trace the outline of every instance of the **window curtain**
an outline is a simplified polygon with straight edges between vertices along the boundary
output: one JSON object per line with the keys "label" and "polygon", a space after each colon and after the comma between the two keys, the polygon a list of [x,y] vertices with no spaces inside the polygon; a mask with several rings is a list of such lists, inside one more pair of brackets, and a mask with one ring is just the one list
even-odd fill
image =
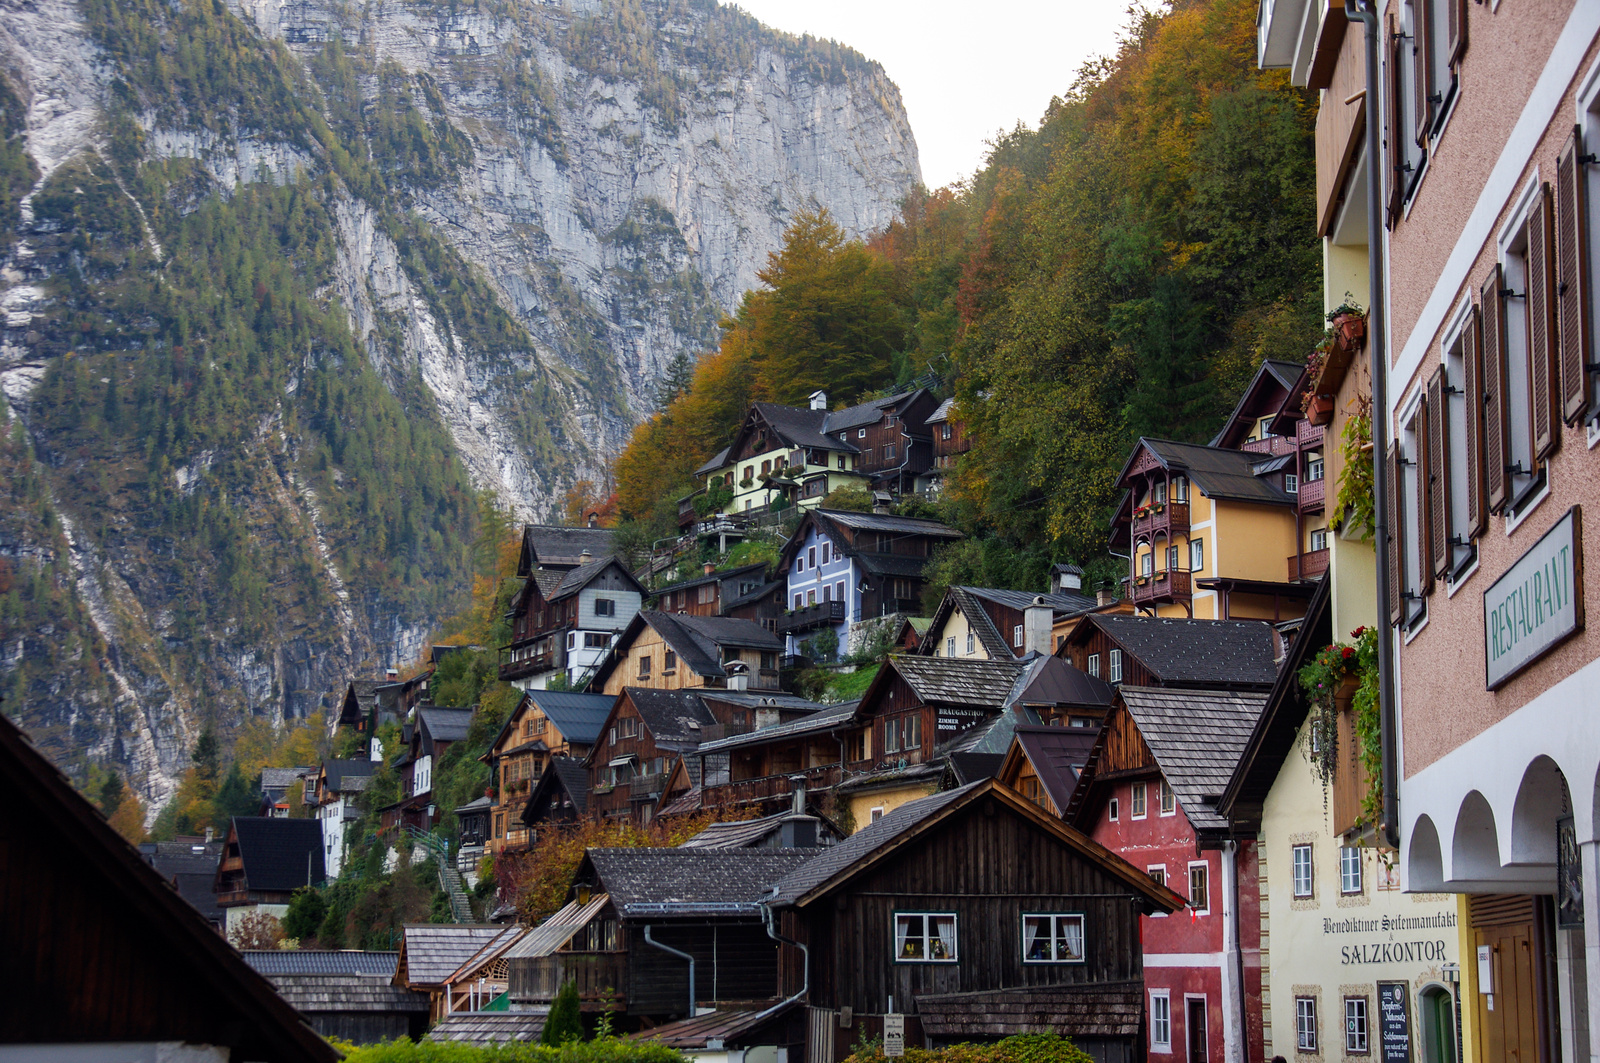
{"label": "window curtain", "polygon": [[935,928],[939,939],[944,947],[946,959],[956,959],[956,925],[954,917],[942,917],[934,920]]}
{"label": "window curtain", "polygon": [[906,955],[906,943],[910,922],[910,917],[897,917],[895,928],[895,957],[904,959]]}
{"label": "window curtain", "polygon": [[1040,921],[1036,918],[1024,918],[1023,923],[1024,942],[1023,951],[1024,959],[1032,959],[1033,946],[1036,939]]}
{"label": "window curtain", "polygon": [[1058,960],[1077,960],[1083,958],[1083,926],[1080,920],[1073,918],[1066,918],[1058,921]]}

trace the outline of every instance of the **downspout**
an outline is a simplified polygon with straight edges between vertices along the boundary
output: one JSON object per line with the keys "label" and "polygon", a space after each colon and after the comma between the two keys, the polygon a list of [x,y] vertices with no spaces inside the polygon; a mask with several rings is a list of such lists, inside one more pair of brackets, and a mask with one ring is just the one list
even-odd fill
{"label": "downspout", "polygon": [[694,1018],[697,1014],[697,1009],[695,987],[695,958],[690,954],[655,940],[652,936],[652,924],[645,924],[643,936],[645,942],[654,947],[684,960],[688,961],[688,995],[689,999],[688,1018]]}
{"label": "downspout", "polygon": [[[802,955],[802,980],[800,988],[793,994],[755,1016],[753,1021],[763,1019],[773,1014],[806,996],[809,991],[809,949],[804,943],[785,937],[777,932],[772,908],[765,900],[761,905],[763,924],[768,936],[780,944],[787,944],[799,949]],[[777,895],[777,887],[773,887],[772,894],[768,901]]]}
{"label": "downspout", "polygon": [[1226,1058],[1232,1063],[1248,1063],[1245,1051],[1245,1032],[1247,1025],[1241,951],[1239,940],[1239,907],[1237,862],[1239,847],[1236,841],[1230,840],[1223,843],[1220,862],[1223,879],[1223,944],[1224,978],[1223,995],[1227,996],[1227,981],[1232,981],[1239,1008],[1237,1012],[1225,1012],[1224,1033]]}
{"label": "downspout", "polygon": [[1387,543],[1392,518],[1389,509],[1389,471],[1385,457],[1389,444],[1387,385],[1388,362],[1384,305],[1385,280],[1384,276],[1380,122],[1377,91],[1380,84],[1379,44],[1381,32],[1375,0],[1345,0],[1345,17],[1365,25],[1367,220],[1369,280],[1368,340],[1372,382],[1372,423],[1375,496],[1374,521],[1378,606],[1378,661],[1381,752],[1382,819],[1378,826],[1381,844],[1391,848],[1399,848],[1397,732],[1395,701],[1395,657],[1387,608],[1395,573],[1390,571]]}

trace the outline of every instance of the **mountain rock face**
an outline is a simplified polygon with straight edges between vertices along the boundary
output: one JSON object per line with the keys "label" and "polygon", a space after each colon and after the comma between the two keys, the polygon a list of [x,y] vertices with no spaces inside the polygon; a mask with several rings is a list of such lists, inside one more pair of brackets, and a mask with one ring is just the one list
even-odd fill
{"label": "mountain rock face", "polygon": [[90,760],[120,765],[153,805],[171,793],[201,726],[313,712],[350,676],[414,657],[436,621],[458,607],[486,551],[472,547],[488,490],[520,519],[548,518],[575,479],[593,477],[653,406],[658,381],[675,355],[706,350],[797,210],[825,206],[847,230],[861,235],[885,225],[920,171],[898,92],[877,66],[830,42],[789,39],[712,0],[382,0],[364,5],[308,0],[0,0],[0,411],[0,692],[38,741],[69,769]]}

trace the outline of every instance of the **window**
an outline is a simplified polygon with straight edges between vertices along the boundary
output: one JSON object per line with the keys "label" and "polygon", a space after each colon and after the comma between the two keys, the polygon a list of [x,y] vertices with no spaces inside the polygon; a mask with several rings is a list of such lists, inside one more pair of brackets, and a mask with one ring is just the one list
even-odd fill
{"label": "window", "polygon": [[795,569],[796,573],[803,573],[806,569],[806,559],[804,554],[797,554],[795,562]]}
{"label": "window", "polygon": [[1166,884],[1166,869],[1165,865],[1153,865],[1147,868],[1147,875],[1155,884],[1165,886]]}
{"label": "window", "polygon": [[1389,548],[1391,563],[1394,567],[1394,585],[1390,603],[1394,621],[1410,625],[1420,621],[1425,614],[1425,594],[1431,587],[1431,569],[1427,564],[1427,543],[1423,540],[1421,519],[1425,513],[1421,492],[1425,486],[1420,448],[1425,438],[1424,413],[1419,402],[1401,424],[1398,448],[1391,448],[1392,458],[1390,465],[1393,481],[1390,491],[1392,522]]}
{"label": "window", "polygon": [[772,651],[761,651],[760,666],[764,670],[775,670],[777,667],[777,654]]}
{"label": "window", "polygon": [[870,821],[874,823],[883,818],[886,813],[884,807],[873,807],[869,811]]}
{"label": "window", "polygon": [[948,440],[952,438],[953,434],[953,428],[947,423],[942,425],[941,426],[941,439]]}
{"label": "window", "polygon": [[666,649],[664,655],[663,674],[673,673],[677,665],[677,656],[675,651],[671,649]]}
{"label": "window", "polygon": [[1204,547],[1202,539],[1192,539],[1189,544],[1190,550],[1190,571],[1197,572],[1202,570],[1204,563]]}
{"label": "window", "polygon": [[885,459],[891,461],[895,459],[896,455],[896,446],[893,444],[887,444],[884,448],[884,455]]}
{"label": "window", "polygon": [[1140,556],[1140,574],[1146,576],[1153,575],[1154,557],[1153,550],[1144,552]]}
{"label": "window", "polygon": [[1020,649],[1024,644],[1025,631],[1024,630],[1024,625],[1015,625],[1013,629],[1013,646]]}
{"label": "window", "polygon": [[1159,791],[1160,811],[1161,815],[1173,815],[1176,810],[1175,794],[1167,780],[1163,777],[1159,783]]}
{"label": "window", "polygon": [[1297,1050],[1301,1052],[1314,1053],[1318,1051],[1317,1023],[1317,1003],[1315,997],[1295,997],[1295,1006]]}
{"label": "window", "polygon": [[807,555],[807,565],[811,568],[815,568],[817,564],[817,547],[814,545],[808,548]]}
{"label": "window", "polygon": [[1322,457],[1314,457],[1307,460],[1305,480],[1309,482],[1321,481],[1324,477],[1325,464]]}
{"label": "window", "polygon": [[1123,679],[1122,656],[1122,650],[1113,648],[1108,653],[1108,681],[1112,683],[1119,683]]}
{"label": "window", "polygon": [[713,602],[716,597],[717,588],[715,583],[707,583],[698,588],[697,604],[708,604]]}
{"label": "window", "polygon": [[1341,894],[1360,894],[1363,889],[1362,868],[1362,849],[1355,847],[1340,847]]}
{"label": "window", "polygon": [[586,649],[605,649],[609,644],[609,636],[605,633],[587,632],[584,636],[584,645]]}
{"label": "window", "polygon": [[1167,500],[1167,484],[1163,481],[1158,481],[1153,485],[1152,496],[1152,502],[1158,504],[1164,504]]}
{"label": "window", "polygon": [[831,542],[824,541],[821,547],[821,564],[825,565],[830,563],[831,551]]}
{"label": "window", "polygon": [[566,644],[568,649],[572,649],[576,647],[577,632],[569,632],[566,639]]}
{"label": "window", "polygon": [[637,674],[639,679],[649,679],[652,673],[652,657],[647,654],[639,657],[638,662],[638,670]]}
{"label": "window", "polygon": [[1108,818],[1110,822],[1119,822],[1119,813],[1120,807],[1118,798],[1112,796],[1108,803]]}
{"label": "window", "polygon": [[901,748],[907,751],[920,748],[920,715],[913,714],[905,716],[900,719],[900,734]]}
{"label": "window", "polygon": [[637,717],[620,717],[618,721],[618,738],[632,738],[637,737],[639,730],[639,721]]}
{"label": "window", "polygon": [[965,645],[965,653],[970,656],[974,654],[975,650],[975,636],[973,632],[969,631],[966,636]]}
{"label": "window", "polygon": [[804,596],[800,593],[794,594],[793,609],[797,611],[804,608]]}
{"label": "window", "polygon": [[843,602],[846,598],[844,580],[840,580],[835,582],[835,600]]}
{"label": "window", "polygon": [[1208,865],[1202,862],[1191,864],[1188,869],[1189,875],[1189,900],[1191,908],[1198,914],[1205,914],[1209,912]]}
{"label": "window", "polygon": [[1097,652],[1088,656],[1087,667],[1086,671],[1091,676],[1100,677],[1100,656]]}
{"label": "window", "polygon": [[1346,997],[1344,1001],[1345,1019],[1345,1051],[1350,1054],[1365,1054],[1368,1050],[1367,1001],[1365,997]]}
{"label": "window", "polygon": [[945,643],[945,657],[954,657],[956,653],[956,640],[954,636],[947,636]]}
{"label": "window", "polygon": [[1258,438],[1263,439],[1270,438],[1273,434],[1271,430],[1272,416],[1267,416],[1259,419],[1257,432]]}
{"label": "window", "polygon": [[1061,913],[1057,914],[1023,914],[1022,919],[1022,957],[1025,964],[1054,963],[1085,963],[1084,936],[1084,916],[1080,913]]}
{"label": "window", "polygon": [[907,963],[954,963],[958,959],[957,936],[957,916],[953,913],[894,913],[894,943],[896,962]]}
{"label": "window", "polygon": [[1292,872],[1293,894],[1296,898],[1308,898],[1313,896],[1314,886],[1313,847],[1309,844],[1293,845],[1292,852]]}
{"label": "window", "polygon": [[1167,548],[1166,565],[1169,571],[1179,571],[1180,548],[1176,545],[1172,545]]}
{"label": "window", "polygon": [[1171,1031],[1170,998],[1168,991],[1152,991],[1150,1000],[1151,1028],[1151,1051],[1167,1053],[1171,1051]]}
{"label": "window", "polygon": [[858,430],[857,435],[858,439],[866,437],[866,428],[862,428]]}
{"label": "window", "polygon": [[1328,549],[1328,533],[1327,529],[1315,529],[1310,532],[1310,550],[1315,551],[1321,551]]}
{"label": "window", "polygon": [[816,604],[817,598],[817,592],[815,587],[807,589],[806,594],[806,603],[808,607]]}
{"label": "window", "polygon": [[1299,479],[1297,475],[1292,473],[1286,473],[1284,479],[1284,489],[1286,493],[1293,495],[1298,493]]}
{"label": "window", "polygon": [[896,719],[887,719],[884,723],[884,740],[883,749],[886,754],[900,752],[900,721]]}
{"label": "window", "polygon": [[1136,782],[1131,785],[1131,815],[1133,819],[1144,819],[1147,814],[1147,785],[1143,782]]}

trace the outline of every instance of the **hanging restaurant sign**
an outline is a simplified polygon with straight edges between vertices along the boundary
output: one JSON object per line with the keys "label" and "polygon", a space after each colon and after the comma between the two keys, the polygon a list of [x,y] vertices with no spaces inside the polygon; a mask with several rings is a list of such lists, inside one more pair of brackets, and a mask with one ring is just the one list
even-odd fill
{"label": "hanging restaurant sign", "polygon": [[1573,507],[1494,583],[1484,593],[1484,622],[1487,689],[1494,690],[1584,626],[1580,506]]}

